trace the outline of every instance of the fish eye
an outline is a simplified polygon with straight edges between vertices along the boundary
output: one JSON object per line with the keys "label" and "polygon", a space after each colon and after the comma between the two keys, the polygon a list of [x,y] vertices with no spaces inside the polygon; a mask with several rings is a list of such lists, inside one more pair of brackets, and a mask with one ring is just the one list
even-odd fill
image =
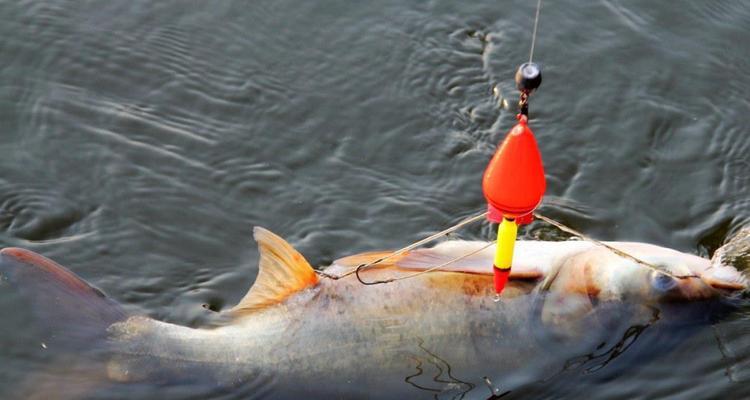
{"label": "fish eye", "polygon": [[677,285],[677,280],[663,273],[659,272],[652,272],[651,282],[652,286],[659,291],[665,292],[671,290]]}

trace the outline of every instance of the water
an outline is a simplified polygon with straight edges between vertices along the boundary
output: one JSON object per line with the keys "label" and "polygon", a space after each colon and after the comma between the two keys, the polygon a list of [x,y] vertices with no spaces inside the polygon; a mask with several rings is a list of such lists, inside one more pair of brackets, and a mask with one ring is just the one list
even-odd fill
{"label": "water", "polygon": [[[51,2],[0,2],[0,122],[0,245],[31,248],[64,264],[134,312],[194,327],[210,318],[203,305],[222,310],[241,299],[257,273],[257,251],[251,237],[252,225],[265,226],[291,241],[315,266],[358,251],[399,247],[450,225],[484,207],[480,176],[495,146],[514,122],[514,111],[500,106],[517,100],[512,78],[516,66],[527,60],[536,2],[383,1],[364,5],[346,1],[274,2]],[[750,138],[746,126],[750,80],[750,5],[734,1],[672,3],[602,1],[593,3],[553,2],[543,3],[535,60],[544,66],[544,83],[531,100],[531,122],[543,155],[548,180],[547,197],[541,211],[599,239],[645,241],[708,256],[729,234],[750,221]],[[742,309],[727,321],[691,336],[679,349],[605,383],[582,384],[590,398],[708,398],[748,396],[747,309]],[[1,386],[19,379],[41,348],[25,335],[24,309],[5,316],[0,330]],[[528,236],[557,237],[552,228],[536,223],[524,232]],[[464,238],[489,238],[491,229],[486,224],[462,231]]]}

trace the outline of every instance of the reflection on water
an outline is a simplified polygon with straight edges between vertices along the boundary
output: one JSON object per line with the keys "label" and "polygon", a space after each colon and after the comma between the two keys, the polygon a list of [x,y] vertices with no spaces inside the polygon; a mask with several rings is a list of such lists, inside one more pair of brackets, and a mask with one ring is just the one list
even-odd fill
{"label": "reflection on water", "polygon": [[[527,56],[535,2],[388,1],[362,5],[338,0],[249,4],[243,2],[187,3],[168,0],[101,4],[82,1],[0,3],[0,121],[0,245],[31,248],[57,260],[96,285],[133,312],[195,327],[211,322],[209,309],[237,303],[257,274],[257,252],[250,240],[252,225],[266,226],[290,240],[316,266],[359,251],[399,247],[450,225],[484,207],[479,178],[497,143],[514,121],[514,111],[500,105],[516,103],[512,72]],[[545,82],[531,101],[531,121],[544,158],[549,190],[541,211],[598,239],[646,241],[705,256],[750,220],[747,120],[750,55],[747,27],[750,4],[733,1],[683,4],[609,1],[594,4],[544,3],[535,58],[544,65]],[[718,349],[714,330],[704,325],[675,350],[646,361],[628,360],[639,368],[602,383],[594,379],[616,368],[604,362],[617,352],[621,361],[654,327],[626,337],[621,331],[595,352],[578,354],[571,368],[543,389],[525,386],[506,396],[502,378],[483,372],[505,398],[574,398],[561,381],[572,380],[590,398],[748,398],[744,383],[748,368],[746,306],[718,325],[723,351]],[[4,320],[0,327],[0,395],[9,382],[21,380],[45,356],[41,347],[23,334],[33,325],[3,290],[0,297]],[[491,396],[483,379],[469,380],[452,369],[437,349],[428,346],[416,353],[423,373],[408,380],[429,389],[452,384],[458,397],[467,379],[474,388],[465,398]],[[560,239],[559,233],[536,221],[522,233],[530,238]],[[215,397],[243,398],[272,396],[272,392],[243,387]],[[489,238],[493,230],[485,224],[462,232],[467,238]],[[198,395],[177,391],[176,399]]]}
{"label": "reflection on water", "polygon": [[[407,376],[404,381],[416,388],[423,391],[434,393],[435,398],[448,398],[461,399],[476,386],[472,383],[463,381],[457,378],[452,374],[450,364],[435,353],[429,350],[424,347],[424,340],[419,339],[419,347],[424,353],[423,357],[415,356],[414,361],[418,364],[414,367],[417,371],[415,374]],[[427,376],[425,370],[435,369],[438,371],[433,375]],[[423,367],[423,365],[427,365],[432,368]]]}

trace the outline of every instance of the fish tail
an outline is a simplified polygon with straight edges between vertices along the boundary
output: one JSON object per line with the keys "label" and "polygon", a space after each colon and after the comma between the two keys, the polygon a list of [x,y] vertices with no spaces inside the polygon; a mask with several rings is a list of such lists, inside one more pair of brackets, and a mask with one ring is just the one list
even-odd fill
{"label": "fish tail", "polygon": [[[26,358],[37,362],[31,369],[23,371],[23,376],[13,382],[7,382],[0,392],[15,398],[36,399],[75,399],[83,397],[108,385],[104,356],[110,349],[106,339],[109,326],[128,317],[124,310],[100,291],[54,261],[28,250],[17,248],[0,249],[0,296],[16,309],[11,311],[29,314],[33,340],[39,340],[38,347],[29,350]],[[4,306],[0,311],[1,318],[8,308]]]}
{"label": "fish tail", "polygon": [[106,336],[106,330],[111,324],[125,319],[127,315],[120,306],[108,298],[99,290],[90,285],[69,270],[49,259],[34,252],[18,248],[6,248],[0,251],[0,294],[9,292],[5,286],[13,286],[16,292],[20,294],[24,305],[33,316],[42,337],[42,347],[49,348],[53,346],[75,352],[82,349],[89,349],[97,343],[101,343]]}

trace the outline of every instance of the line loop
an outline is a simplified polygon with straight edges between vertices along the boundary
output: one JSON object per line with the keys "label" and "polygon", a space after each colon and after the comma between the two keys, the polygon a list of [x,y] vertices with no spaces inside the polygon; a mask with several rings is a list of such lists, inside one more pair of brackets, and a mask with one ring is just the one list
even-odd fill
{"label": "line loop", "polygon": [[[318,275],[334,280],[340,279],[354,274],[360,283],[368,286],[387,283],[411,278],[437,270],[476,254],[496,243],[492,241],[477,249],[430,268],[407,275],[383,280],[371,281],[364,281],[360,275],[361,271],[381,263],[389,259],[405,253],[453,232],[469,224],[483,219],[487,216],[488,212],[482,212],[467,218],[452,226],[386,255],[373,261],[361,264],[339,275],[335,275],[322,271],[316,271]],[[551,218],[545,216],[537,212],[533,212],[534,217],[549,224],[562,231],[605,248],[617,255],[635,262],[639,265],[677,279],[698,278],[696,274],[677,275],[656,265],[649,263],[626,252],[601,241],[592,238]]]}

